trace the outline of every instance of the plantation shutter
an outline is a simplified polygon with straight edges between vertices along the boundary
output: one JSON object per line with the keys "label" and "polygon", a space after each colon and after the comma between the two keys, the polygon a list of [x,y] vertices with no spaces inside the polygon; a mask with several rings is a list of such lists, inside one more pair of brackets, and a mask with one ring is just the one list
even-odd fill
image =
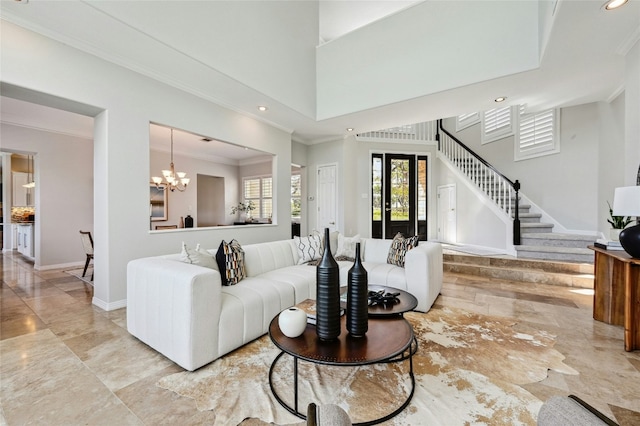
{"label": "plantation shutter", "polygon": [[253,179],[244,179],[244,198],[247,200],[255,200],[260,198],[260,180],[258,177]]}
{"label": "plantation shutter", "polygon": [[554,145],[554,110],[549,110],[536,114],[522,114],[523,108],[521,108],[520,131],[520,138],[519,142],[520,150],[524,152],[531,149],[546,148]]}
{"label": "plantation shutter", "polygon": [[457,116],[456,123],[456,131],[459,131],[470,126],[480,122],[480,114],[477,112],[471,112],[473,113],[462,114]]}
{"label": "plantation shutter", "polygon": [[506,137],[513,133],[512,118],[512,107],[507,106],[505,107],[491,109],[483,112],[482,117],[482,143],[486,143]]}
{"label": "plantation shutter", "polygon": [[490,134],[511,126],[511,120],[510,107],[491,109],[485,112],[484,130],[486,134]]}

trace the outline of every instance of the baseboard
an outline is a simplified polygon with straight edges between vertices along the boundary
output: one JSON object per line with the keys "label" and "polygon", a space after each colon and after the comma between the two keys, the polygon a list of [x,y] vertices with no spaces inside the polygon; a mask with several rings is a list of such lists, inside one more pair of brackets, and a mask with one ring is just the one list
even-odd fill
{"label": "baseboard", "polygon": [[92,304],[106,311],[111,311],[123,308],[125,308],[127,304],[125,299],[114,302],[106,302],[93,296]]}
{"label": "baseboard", "polygon": [[70,263],[61,264],[49,265],[40,265],[38,266],[34,265],[34,269],[37,270],[42,271],[56,269],[82,268],[84,267],[84,262],[72,262]]}

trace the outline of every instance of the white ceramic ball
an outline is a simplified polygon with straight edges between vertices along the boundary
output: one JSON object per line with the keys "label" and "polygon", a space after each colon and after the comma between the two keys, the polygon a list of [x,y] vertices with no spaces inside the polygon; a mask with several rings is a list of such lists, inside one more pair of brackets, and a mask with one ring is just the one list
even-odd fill
{"label": "white ceramic ball", "polygon": [[305,330],[307,323],[307,316],[306,312],[296,307],[292,307],[284,310],[279,314],[278,322],[280,329],[285,336],[292,338],[300,336]]}

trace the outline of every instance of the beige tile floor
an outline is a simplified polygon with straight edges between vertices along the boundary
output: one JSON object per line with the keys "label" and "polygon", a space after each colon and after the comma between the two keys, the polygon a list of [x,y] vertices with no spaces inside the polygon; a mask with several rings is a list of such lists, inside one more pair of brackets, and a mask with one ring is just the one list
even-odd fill
{"label": "beige tile floor", "polygon": [[[126,309],[105,312],[91,304],[92,287],[61,270],[38,272],[19,255],[4,254],[2,258],[2,284],[0,296],[0,425],[45,424],[49,425],[212,424],[211,412],[198,412],[193,401],[157,387],[155,383],[161,377],[181,369],[128,334],[126,330]],[[445,283],[437,304],[506,317],[547,330],[557,336],[556,348],[567,357],[565,362],[581,374],[573,376],[550,372],[546,380],[523,387],[542,400],[557,394],[576,394],[623,425],[640,425],[640,351],[628,353],[623,350],[623,328],[594,321],[591,316],[592,297],[588,290],[511,282],[445,273]]]}

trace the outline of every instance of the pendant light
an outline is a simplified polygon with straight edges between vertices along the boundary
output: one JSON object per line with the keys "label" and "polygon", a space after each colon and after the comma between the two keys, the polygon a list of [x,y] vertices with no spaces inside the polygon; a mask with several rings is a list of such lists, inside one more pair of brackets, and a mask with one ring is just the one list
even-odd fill
{"label": "pendant light", "polygon": [[[190,179],[186,177],[186,172],[175,172],[175,169],[173,159],[173,129],[171,129],[171,157],[170,168],[166,170],[162,170],[162,174],[165,180],[164,185],[173,192],[173,191],[177,190],[183,192],[186,188],[190,181]],[[163,178],[155,176],[151,178],[155,184],[157,188],[161,188],[161,185],[163,185]]]}
{"label": "pendant light", "polygon": [[28,155],[27,162],[28,160],[28,183],[21,185],[26,188],[33,188],[35,187],[34,172],[33,161],[33,156]]}

